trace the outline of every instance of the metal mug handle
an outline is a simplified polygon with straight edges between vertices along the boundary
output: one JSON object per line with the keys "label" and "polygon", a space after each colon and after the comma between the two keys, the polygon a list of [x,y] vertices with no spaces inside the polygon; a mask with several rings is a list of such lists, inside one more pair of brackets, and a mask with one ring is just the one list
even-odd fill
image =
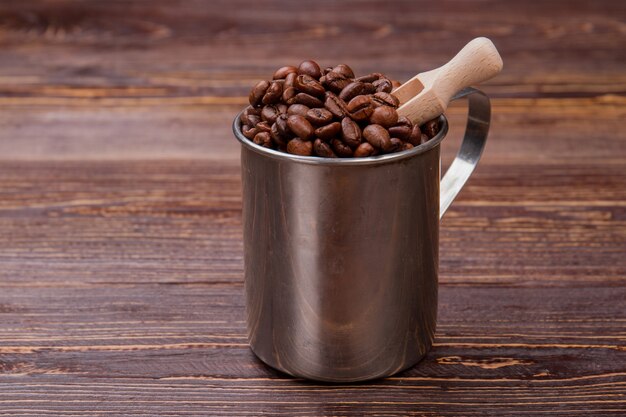
{"label": "metal mug handle", "polygon": [[440,219],[445,213],[472,173],[481,157],[487,138],[490,122],[491,109],[489,98],[482,91],[472,88],[465,88],[455,95],[452,100],[468,97],[468,119],[465,132],[461,146],[454,160],[441,180],[440,190]]}

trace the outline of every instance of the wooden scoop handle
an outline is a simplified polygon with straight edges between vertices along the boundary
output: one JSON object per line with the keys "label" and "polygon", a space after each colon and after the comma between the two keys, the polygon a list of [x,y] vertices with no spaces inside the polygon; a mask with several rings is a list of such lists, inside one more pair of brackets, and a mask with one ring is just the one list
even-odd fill
{"label": "wooden scoop handle", "polygon": [[415,123],[420,124],[437,116],[445,111],[452,97],[462,89],[485,81],[495,76],[502,70],[503,62],[493,43],[488,38],[480,37],[471,41],[451,60],[441,67],[418,75],[405,84],[410,85],[416,85],[418,80],[424,89],[414,97],[409,99],[399,109],[399,113],[408,117]]}

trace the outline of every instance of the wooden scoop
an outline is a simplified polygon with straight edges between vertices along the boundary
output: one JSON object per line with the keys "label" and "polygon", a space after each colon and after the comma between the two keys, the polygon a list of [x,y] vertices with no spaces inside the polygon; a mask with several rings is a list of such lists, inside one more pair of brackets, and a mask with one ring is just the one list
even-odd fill
{"label": "wooden scoop", "polygon": [[391,92],[401,101],[397,112],[401,116],[405,116],[415,124],[421,125],[425,122],[434,118],[445,111],[452,97],[462,89],[485,81],[495,76],[502,70],[503,64],[502,60],[492,41],[481,36],[469,42],[457,55],[444,65],[436,69],[419,74]]}

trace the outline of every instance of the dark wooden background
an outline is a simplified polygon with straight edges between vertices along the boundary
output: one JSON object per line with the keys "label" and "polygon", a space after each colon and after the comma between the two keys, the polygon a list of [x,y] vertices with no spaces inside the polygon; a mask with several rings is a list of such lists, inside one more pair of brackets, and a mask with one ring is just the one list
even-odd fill
{"label": "dark wooden background", "polygon": [[[49,416],[122,415],[145,416],[296,416],[625,415],[626,406],[626,3],[622,1],[264,1],[4,1],[0,2],[0,416]],[[229,130],[234,113],[244,105],[249,85],[270,75],[276,67],[314,57],[323,64],[346,62],[363,74],[377,69],[401,80],[444,63],[471,38],[483,35],[492,38],[504,57],[505,72],[483,87],[493,98],[492,132],[480,167],[442,222],[439,324],[434,349],[419,366],[391,378],[370,383],[336,386],[291,379],[262,365],[247,348],[245,333],[242,270],[241,209],[238,146]],[[445,163],[454,155],[465,114],[461,105],[448,111],[453,128],[443,147]]]}

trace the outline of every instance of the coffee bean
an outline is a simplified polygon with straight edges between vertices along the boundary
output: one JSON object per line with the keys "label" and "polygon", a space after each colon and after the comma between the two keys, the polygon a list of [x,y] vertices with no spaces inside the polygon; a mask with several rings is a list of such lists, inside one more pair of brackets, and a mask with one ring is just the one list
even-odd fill
{"label": "coffee bean", "polygon": [[413,127],[413,125],[409,119],[404,116],[400,116],[396,124],[388,129],[389,132],[392,137],[396,137],[404,141],[406,141],[410,138]]}
{"label": "coffee bean", "polygon": [[277,109],[280,114],[284,114],[287,113],[288,107],[286,104],[282,103],[275,104]]}
{"label": "coffee bean", "polygon": [[342,139],[343,143],[344,143],[352,148],[356,148],[361,142],[361,130],[357,124],[352,119],[345,117],[341,122],[341,131]]}
{"label": "coffee bean", "polygon": [[376,153],[376,149],[369,143],[367,142],[363,142],[355,149],[354,153],[354,157],[366,157],[374,155]]}
{"label": "coffee bean", "polygon": [[277,81],[272,81],[267,89],[265,94],[262,99],[262,103],[266,105],[276,103],[280,99],[283,92],[283,88],[281,83]]}
{"label": "coffee bean", "polygon": [[297,103],[289,106],[287,112],[288,115],[292,115],[296,114],[298,115],[305,116],[309,109],[310,108],[302,104],[297,104]]}
{"label": "coffee bean", "polygon": [[310,122],[304,117],[299,115],[292,115],[288,117],[287,124],[291,132],[303,140],[311,140],[314,136],[314,129]]}
{"label": "coffee bean", "polygon": [[339,64],[332,69],[333,72],[340,74],[345,78],[354,78],[354,73],[352,69],[348,66],[344,64]]}
{"label": "coffee bean", "polygon": [[322,77],[326,75],[329,72],[333,70],[333,67],[327,67],[323,69],[322,70]]}
{"label": "coffee bean", "polygon": [[388,150],[389,153],[398,152],[402,150],[404,142],[398,138],[391,138],[390,141],[391,144],[389,149]]}
{"label": "coffee bean", "polygon": [[371,83],[363,83],[363,92],[360,94],[372,94],[376,93],[376,87]]}
{"label": "coffee bean", "polygon": [[247,124],[248,120],[247,118],[250,114],[254,114],[255,115],[260,116],[260,109],[254,108],[248,105],[240,115],[239,117],[242,124]]}
{"label": "coffee bean", "polygon": [[328,141],[337,136],[341,131],[341,124],[338,122],[334,122],[324,126],[320,127],[315,130],[315,136],[325,141]]}
{"label": "coffee bean", "polygon": [[391,80],[392,85],[393,89],[395,89],[401,86],[402,85],[401,82],[400,82],[396,80]]}
{"label": "coffee bean", "polygon": [[332,148],[336,154],[340,157],[349,157],[353,156],[353,152],[351,148],[345,144],[340,140],[336,138],[331,140],[331,144]]}
{"label": "coffee bean", "polygon": [[360,95],[353,98],[347,105],[347,110],[349,111],[351,119],[358,121],[364,121],[368,119],[372,114],[374,109],[372,104],[372,100],[370,96],[364,95]]}
{"label": "coffee bean", "polygon": [[391,147],[391,143],[389,133],[382,125],[372,124],[365,127],[363,131],[363,136],[367,142],[368,142],[373,146],[384,151],[388,151]]}
{"label": "coffee bean", "polygon": [[415,146],[417,146],[421,144],[421,136],[422,134],[419,126],[418,125],[414,125],[409,136],[406,140],[408,142]]}
{"label": "coffee bean", "polygon": [[321,76],[321,70],[318,64],[314,61],[310,60],[306,60],[301,63],[298,68],[298,74],[302,75],[306,74],[318,80]]}
{"label": "coffee bean", "polygon": [[374,87],[376,87],[376,92],[381,92],[390,93],[392,89],[392,84],[390,80],[386,78],[382,78],[372,83]]}
{"label": "coffee bean", "polygon": [[403,151],[413,149],[414,147],[411,143],[405,142],[403,143],[403,147],[402,149]]}
{"label": "coffee bean", "polygon": [[426,143],[429,139],[427,135],[423,133],[421,135],[420,144]]}
{"label": "coffee bean", "polygon": [[259,107],[264,96],[270,85],[269,81],[261,81],[255,85],[251,91],[249,95],[249,103],[254,107]]}
{"label": "coffee bean", "polygon": [[283,85],[283,89],[285,90],[291,87],[294,87],[295,80],[297,77],[297,73],[289,73],[286,77]]}
{"label": "coffee bean", "polygon": [[315,107],[323,107],[323,103],[317,98],[308,94],[304,93],[299,93],[294,96],[294,102],[296,103],[305,105],[312,108]]}
{"label": "coffee bean", "polygon": [[330,90],[338,94],[349,84],[353,81],[341,74],[334,71],[332,71],[325,75],[324,81],[321,83],[325,86]]}
{"label": "coffee bean", "polygon": [[277,119],[275,123],[278,133],[282,139],[287,139],[293,136],[288,126],[288,115],[284,114],[280,114]]}
{"label": "coffee bean", "polygon": [[270,125],[274,123],[275,123],[276,120],[280,113],[277,106],[273,105],[267,105],[263,107],[261,114],[261,118],[265,121],[267,121]]}
{"label": "coffee bean", "polygon": [[429,138],[433,138],[438,133],[439,129],[439,126],[438,117],[427,122],[422,126],[422,130],[428,137]]}
{"label": "coffee bean", "polygon": [[367,75],[355,78],[355,81],[360,81],[366,83],[372,83],[382,77],[384,76],[380,73],[372,73]]}
{"label": "coffee bean", "polygon": [[313,96],[320,97],[324,97],[325,90],[323,86],[319,82],[308,75],[298,75],[294,82],[294,86],[297,90],[308,94]]}
{"label": "coffee bean", "polygon": [[313,150],[316,155],[319,156],[323,157],[336,158],[337,156],[333,151],[329,144],[325,143],[320,139],[318,138],[314,141],[313,146]]}
{"label": "coffee bean", "polygon": [[270,132],[272,141],[278,146],[282,145],[286,145],[285,137],[280,133],[277,122],[276,124],[275,122],[271,127],[271,131]]}
{"label": "coffee bean", "polygon": [[390,106],[396,108],[399,106],[399,100],[394,95],[384,92],[377,92],[372,96],[373,103],[377,106],[383,105]]}
{"label": "coffee bean", "polygon": [[243,124],[245,125],[242,125],[242,134],[247,138],[251,140],[252,140],[257,133],[259,133],[258,129],[255,127],[247,125]]}
{"label": "coffee bean", "polygon": [[304,141],[299,138],[294,138],[288,142],[286,149],[288,153],[303,156],[311,156],[313,151],[313,146],[312,142],[308,141]]}
{"label": "coffee bean", "polygon": [[324,108],[313,108],[308,111],[305,116],[308,121],[314,125],[325,125],[331,122],[333,118],[332,113]]}
{"label": "coffee bean", "polygon": [[289,87],[285,89],[284,90],[282,96],[282,100],[288,105],[295,103],[295,95],[297,94],[297,90],[293,87]]}
{"label": "coffee bean", "polygon": [[250,114],[245,117],[244,116],[245,121],[244,124],[254,127],[255,126],[261,121],[261,117],[258,116],[254,114]]}
{"label": "coffee bean", "polygon": [[388,106],[381,106],[375,109],[374,109],[369,119],[371,124],[378,124],[386,128],[393,126],[397,123],[398,119],[397,111],[393,108]]}
{"label": "coffee bean", "polygon": [[339,95],[339,98],[345,101],[349,101],[356,96],[363,94],[363,89],[364,91],[365,84],[361,82],[352,82],[342,89]]}
{"label": "coffee bean", "polygon": [[267,122],[263,121],[261,122],[260,122],[255,126],[258,131],[261,132],[265,132],[270,133],[271,129],[271,127]]}
{"label": "coffee bean", "polygon": [[345,102],[338,97],[334,93],[327,91],[325,95],[325,100],[324,107],[332,113],[335,117],[340,118],[345,117],[348,113]]}
{"label": "coffee bean", "polygon": [[267,132],[258,132],[254,137],[253,142],[258,145],[265,147],[270,148],[272,147],[271,134]]}
{"label": "coffee bean", "polygon": [[289,73],[297,73],[298,70],[299,69],[293,66],[285,66],[280,68],[274,73],[273,78],[274,80],[279,79],[285,79]]}

